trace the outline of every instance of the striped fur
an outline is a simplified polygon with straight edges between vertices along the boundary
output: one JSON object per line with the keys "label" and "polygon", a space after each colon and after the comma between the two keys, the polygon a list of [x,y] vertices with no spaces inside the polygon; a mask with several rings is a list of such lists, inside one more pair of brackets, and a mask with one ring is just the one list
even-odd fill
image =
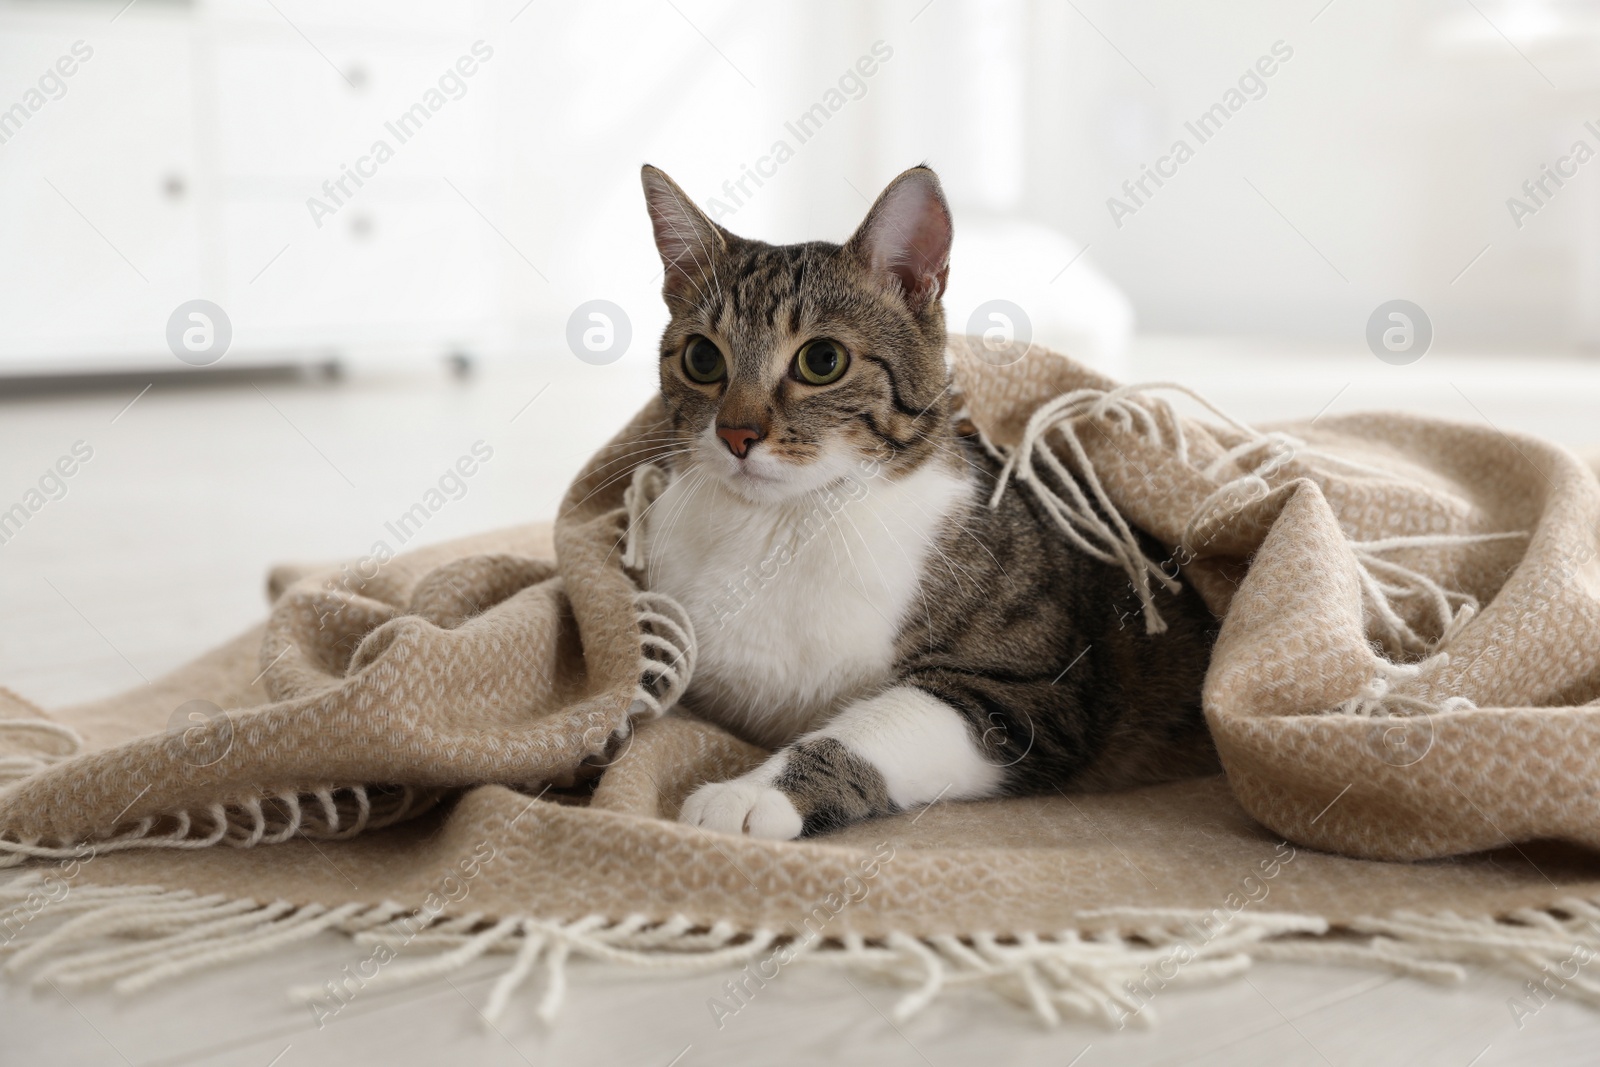
{"label": "striped fur", "polygon": [[[768,763],[733,783],[708,783],[690,797],[679,818],[711,829],[779,838],[826,831],[859,820],[938,801],[1054,790],[1113,789],[1213,771],[1217,762],[1199,708],[1199,692],[1216,624],[1192,591],[1160,595],[1167,633],[1145,634],[1136,597],[1121,570],[1085,557],[1064,541],[1026,493],[1007,493],[996,510],[985,506],[997,472],[987,452],[953,425],[942,306],[951,237],[949,213],[933,171],[915,167],[890,184],[849,242],[776,246],[737,237],[708,220],[663,173],[646,167],[643,181],[664,269],[664,296],[672,315],[661,341],[661,391],[670,417],[671,481],[647,525],[648,585],[677,597],[694,620],[702,651],[687,707],[777,751]],[[814,385],[796,364],[809,341],[837,341],[849,359],[838,379]],[[691,349],[714,343],[724,373],[707,380],[707,349],[691,364]]]}

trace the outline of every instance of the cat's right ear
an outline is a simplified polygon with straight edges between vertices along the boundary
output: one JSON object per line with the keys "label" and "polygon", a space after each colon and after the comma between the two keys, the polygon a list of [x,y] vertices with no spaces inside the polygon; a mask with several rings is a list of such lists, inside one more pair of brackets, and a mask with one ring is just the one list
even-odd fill
{"label": "cat's right ear", "polygon": [[642,167],[641,177],[656,244],[664,269],[664,296],[692,299],[705,287],[702,278],[713,270],[716,260],[727,248],[725,234],[699,208],[677,184],[661,170],[647,164]]}

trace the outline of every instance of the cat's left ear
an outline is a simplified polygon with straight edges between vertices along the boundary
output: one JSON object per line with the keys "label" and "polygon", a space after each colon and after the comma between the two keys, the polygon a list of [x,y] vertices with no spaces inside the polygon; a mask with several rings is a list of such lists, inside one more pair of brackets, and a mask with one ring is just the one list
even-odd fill
{"label": "cat's left ear", "polygon": [[913,311],[919,313],[942,295],[947,283],[952,235],[951,215],[935,172],[926,166],[910,168],[892,181],[879,197],[858,229],[845,246],[857,255],[869,269],[889,275],[897,282]]}

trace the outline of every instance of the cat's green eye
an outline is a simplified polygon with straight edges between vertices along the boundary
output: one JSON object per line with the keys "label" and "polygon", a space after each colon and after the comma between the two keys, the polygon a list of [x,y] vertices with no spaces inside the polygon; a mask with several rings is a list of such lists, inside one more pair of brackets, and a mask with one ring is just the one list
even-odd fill
{"label": "cat's green eye", "polygon": [[826,385],[838,380],[848,366],[849,356],[841,344],[829,339],[819,339],[808,342],[797,354],[794,365],[794,373],[800,380],[812,385]]}
{"label": "cat's green eye", "polygon": [[725,360],[719,348],[711,341],[703,337],[695,337],[689,342],[684,351],[683,362],[685,372],[690,379],[700,384],[712,384],[722,379],[726,372]]}

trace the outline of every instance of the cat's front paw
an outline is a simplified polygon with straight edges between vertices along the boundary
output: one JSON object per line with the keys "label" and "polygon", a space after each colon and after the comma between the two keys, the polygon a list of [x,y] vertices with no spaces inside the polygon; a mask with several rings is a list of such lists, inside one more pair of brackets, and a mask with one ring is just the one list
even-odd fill
{"label": "cat's front paw", "polygon": [[800,837],[803,821],[795,806],[781,790],[747,779],[737,779],[733,781],[703,785],[684,802],[678,821],[710,830],[773,840],[789,840]]}

